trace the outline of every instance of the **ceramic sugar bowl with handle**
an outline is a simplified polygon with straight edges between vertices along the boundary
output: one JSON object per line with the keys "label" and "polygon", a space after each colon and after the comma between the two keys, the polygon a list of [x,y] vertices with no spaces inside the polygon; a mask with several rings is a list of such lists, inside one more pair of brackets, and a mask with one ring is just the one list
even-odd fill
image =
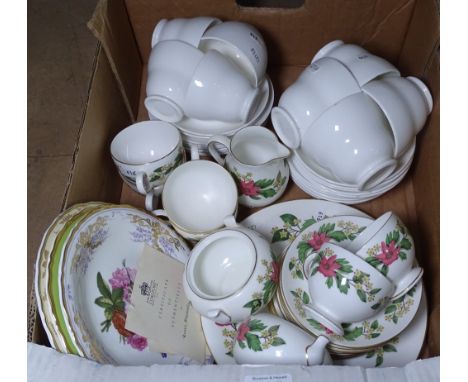
{"label": "ceramic sugar bowl with handle", "polygon": [[272,252],[268,241],[255,231],[237,225],[233,217],[228,217],[225,222],[227,228],[210,235],[198,243],[193,249],[186,265],[183,280],[183,285],[185,293],[195,310],[200,314],[220,324],[242,322],[250,316],[258,312],[269,303],[276,291],[279,278],[279,265]]}
{"label": "ceramic sugar bowl with handle", "polygon": [[[211,156],[231,173],[236,181],[239,191],[239,203],[248,207],[261,207],[272,203],[279,199],[285,190],[289,179],[289,169],[286,159],[290,153],[289,149],[280,143],[274,133],[262,126],[249,126],[240,130],[230,138],[219,135],[213,137],[209,140],[208,147]],[[215,144],[219,143],[227,148],[228,154],[223,158],[217,150]]]}

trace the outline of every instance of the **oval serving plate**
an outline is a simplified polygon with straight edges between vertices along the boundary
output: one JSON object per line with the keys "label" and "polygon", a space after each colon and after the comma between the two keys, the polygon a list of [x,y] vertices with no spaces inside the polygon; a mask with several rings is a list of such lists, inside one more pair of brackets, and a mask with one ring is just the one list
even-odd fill
{"label": "oval serving plate", "polygon": [[122,206],[104,209],[96,212],[79,223],[73,230],[63,250],[62,273],[57,275],[60,285],[61,298],[71,327],[86,357],[104,363],[112,363],[120,365],[185,364],[193,362],[185,356],[151,352],[148,348],[146,339],[125,330],[124,326],[125,316],[125,306],[129,303],[135,277],[137,260],[145,244],[150,246],[184,263],[189,253],[189,248],[172,229],[153,217],[135,208]]}

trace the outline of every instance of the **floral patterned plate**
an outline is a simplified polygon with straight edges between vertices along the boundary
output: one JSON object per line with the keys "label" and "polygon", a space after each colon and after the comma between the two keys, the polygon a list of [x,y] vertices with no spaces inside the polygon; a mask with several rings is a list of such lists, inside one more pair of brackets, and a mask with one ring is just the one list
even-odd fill
{"label": "floral patterned plate", "polygon": [[[302,264],[309,255],[325,241],[334,241],[346,247],[346,243],[353,239],[361,228],[362,223],[358,222],[358,218],[346,217],[346,221],[337,217],[329,219],[325,222],[318,222],[311,225],[298,236],[286,251],[280,276],[283,295],[288,308],[293,314],[298,323],[316,336],[326,332],[330,338],[330,346],[349,348],[368,348],[386,342],[401,333],[409,324],[416,314],[422,296],[422,283],[420,283],[403,296],[390,302],[387,307],[370,319],[355,323],[343,324],[345,331],[344,336],[338,336],[314,320],[307,317],[302,305],[311,301],[308,291],[308,284],[302,272]],[[340,259],[330,257],[323,260],[317,270],[324,275],[324,283],[334,286],[334,276],[329,272],[338,273],[343,265]],[[369,293],[361,293],[368,296],[372,295],[372,284],[364,277],[360,277],[359,285],[364,291],[368,289]]]}
{"label": "floral patterned plate", "polygon": [[35,284],[35,290],[39,313],[47,336],[52,347],[62,352],[71,352],[70,348],[68,348],[64,337],[61,332],[52,308],[51,299],[48,290],[49,268],[51,257],[56,240],[68,222],[85,212],[104,204],[97,202],[95,203],[91,202],[76,205],[64,211],[56,217],[44,234],[38,250],[36,261]]}
{"label": "floral patterned plate", "polygon": [[399,335],[395,337],[388,342],[364,354],[346,359],[335,360],[334,363],[338,365],[369,367],[402,367],[412,361],[417,359],[420,353],[424,340],[426,331],[428,314],[426,296],[423,288],[423,294],[421,302],[417,311],[416,315],[407,328]]}
{"label": "floral patterned plate", "polygon": [[189,253],[187,245],[168,227],[150,215],[130,207],[113,207],[101,210],[89,216],[78,224],[71,233],[62,251],[61,274],[55,275],[60,283],[59,291],[65,313],[79,345],[86,357],[104,363],[112,363],[120,365],[149,365],[157,363],[191,363],[190,359],[182,356],[151,352],[148,348],[146,339],[125,329],[125,311],[131,295],[136,272],[136,261],[145,243],[184,263]]}
{"label": "floral patterned plate", "polygon": [[240,224],[255,230],[264,236],[270,241],[273,250],[278,254],[282,254],[295,238],[304,230],[311,225],[328,217],[345,215],[363,217],[369,217],[368,215],[355,208],[341,204],[327,201],[310,199],[300,199],[276,204],[266,207],[243,220]]}

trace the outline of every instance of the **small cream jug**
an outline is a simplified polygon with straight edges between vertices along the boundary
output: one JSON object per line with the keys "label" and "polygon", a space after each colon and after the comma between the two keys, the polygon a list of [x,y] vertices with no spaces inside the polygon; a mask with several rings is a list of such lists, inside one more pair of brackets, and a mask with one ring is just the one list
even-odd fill
{"label": "small cream jug", "polygon": [[[286,159],[290,153],[289,149],[279,142],[275,134],[263,126],[249,126],[239,130],[231,138],[221,135],[213,136],[208,143],[208,150],[212,157],[232,174],[235,179],[239,189],[239,203],[248,207],[261,207],[271,204],[281,197],[285,190],[289,179],[289,169]],[[215,145],[224,145],[227,149],[227,155],[223,158],[217,150]]]}

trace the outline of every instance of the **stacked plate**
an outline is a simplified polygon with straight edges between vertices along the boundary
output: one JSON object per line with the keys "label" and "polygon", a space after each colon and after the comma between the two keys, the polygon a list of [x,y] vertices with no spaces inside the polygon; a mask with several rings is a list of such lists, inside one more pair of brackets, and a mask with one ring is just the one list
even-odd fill
{"label": "stacked plate", "polygon": [[[308,318],[302,307],[302,303],[310,303],[308,285],[301,270],[301,263],[296,244],[303,240],[303,236],[320,227],[322,219],[332,219],[337,230],[343,233],[335,236],[340,238],[340,244],[344,245],[355,238],[357,234],[374,220],[354,208],[335,203],[318,200],[296,200],[267,207],[245,219],[242,224],[259,232],[270,240],[273,251],[284,254],[280,277],[280,287],[274,299],[268,307],[269,312],[287,319],[315,336],[326,333],[330,338],[329,350],[333,357],[335,364],[354,365],[366,367],[391,366],[403,366],[417,358],[423,344],[427,323],[427,306],[423,286],[421,282],[403,296],[393,301],[381,312],[370,320],[347,324],[344,336],[337,336],[327,330],[319,324]],[[208,346],[218,364],[233,364],[232,349],[236,334],[236,325],[217,325],[212,321],[202,319],[202,324]]]}
{"label": "stacked plate", "polygon": [[[191,118],[185,118],[179,122],[173,123],[180,131],[183,139],[185,148],[191,152],[198,149],[199,155],[208,155],[207,144],[208,140],[214,135],[219,135],[232,136],[239,130],[247,126],[251,126],[256,125],[260,126],[264,124],[268,117],[272,108],[274,100],[274,89],[270,78],[265,74],[265,79],[260,86],[260,100],[251,120],[245,123],[231,123],[219,121],[210,121]],[[215,145],[220,152],[225,152],[226,148],[221,145]],[[159,120],[149,112],[149,120]]]}
{"label": "stacked plate", "polygon": [[293,150],[292,154],[288,160],[293,181],[304,191],[314,197],[331,201],[349,204],[353,204],[362,203],[373,199],[383,194],[393,188],[403,180],[410,168],[413,160],[416,146],[415,139],[409,149],[398,159],[398,163],[393,173],[389,175],[386,179],[376,186],[366,190],[359,190],[357,186],[349,184],[341,183],[335,179],[333,175],[327,170],[317,164],[314,160],[309,157],[305,156],[301,150]]}
{"label": "stacked plate", "polygon": [[196,363],[184,356],[149,351],[147,339],[125,329],[126,307],[130,300],[136,273],[137,258],[146,244],[181,262],[185,262],[190,251],[185,243],[173,230],[150,215],[130,206],[120,206],[96,202],[76,205],[60,214],[52,223],[46,232],[39,248],[36,265],[35,286],[39,312],[51,345],[61,352],[82,356],[101,363],[110,363],[120,365],[186,364]]}

